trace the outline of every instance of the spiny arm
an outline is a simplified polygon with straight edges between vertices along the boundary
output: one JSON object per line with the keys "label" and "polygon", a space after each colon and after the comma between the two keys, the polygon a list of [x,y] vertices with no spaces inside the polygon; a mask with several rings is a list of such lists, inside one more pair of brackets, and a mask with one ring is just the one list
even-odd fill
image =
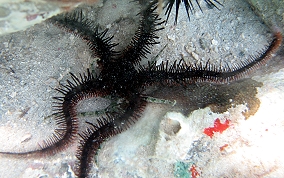
{"label": "spiny arm", "polygon": [[139,74],[139,78],[144,81],[147,85],[151,85],[157,83],[165,82],[168,84],[175,84],[180,83],[191,84],[202,82],[216,83],[218,84],[231,82],[239,79],[243,78],[249,74],[262,66],[272,59],[273,55],[277,50],[280,46],[282,42],[282,36],[280,32],[274,34],[274,38],[266,50],[258,55],[251,58],[239,64],[233,64],[230,68],[229,66],[222,68],[218,66],[212,64],[208,61],[205,65],[199,64],[185,64],[182,59],[179,62],[175,61],[174,64],[170,65],[166,62],[159,65],[149,63],[147,67],[140,66],[138,70]]}
{"label": "spiny arm", "polygon": [[98,25],[96,25],[91,21],[83,17],[82,11],[72,11],[74,12],[69,12],[64,14],[60,14],[49,19],[48,21],[57,26],[71,33],[85,41],[86,41],[89,47],[92,51],[93,53],[93,57],[98,57],[102,60],[107,60],[111,58],[117,54],[117,52],[116,51],[112,48],[118,44],[111,43],[111,38],[112,40],[113,36],[109,37],[105,37],[108,30],[105,30],[99,33],[99,29]]}
{"label": "spiny arm", "polygon": [[158,26],[164,23],[159,17],[157,13],[155,12],[157,8],[157,4],[156,1],[153,1],[148,4],[145,9],[144,8],[140,14],[141,16],[140,24],[138,29],[135,34],[135,35],[129,45],[122,51],[122,55],[121,59],[136,64],[140,61],[142,57],[146,57],[146,53],[150,53],[150,47],[159,43],[155,40],[159,38],[156,34],[156,32],[164,28]]}
{"label": "spiny arm", "polygon": [[124,112],[120,114],[112,115],[113,116],[108,115],[107,117],[101,119],[95,124],[89,123],[91,126],[86,131],[81,134],[79,134],[81,138],[80,142],[76,156],[78,160],[76,166],[76,175],[79,177],[88,177],[90,166],[89,166],[93,161],[93,156],[96,155],[101,144],[107,139],[126,130],[133,124],[137,121],[140,116],[140,113],[145,109],[146,102],[143,98],[138,95],[133,94],[132,96],[128,98],[129,102]]}

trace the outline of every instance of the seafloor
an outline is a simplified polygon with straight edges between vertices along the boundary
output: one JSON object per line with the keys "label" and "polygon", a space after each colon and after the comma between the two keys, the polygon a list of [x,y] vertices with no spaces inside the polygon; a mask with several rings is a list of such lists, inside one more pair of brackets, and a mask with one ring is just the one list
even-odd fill
{"label": "seafloor", "polygon": [[[284,177],[284,146],[282,142],[284,131],[284,110],[283,106],[284,92],[283,46],[270,62],[244,80],[222,85],[202,84],[193,85],[187,88],[177,87],[171,88],[167,87],[151,88],[149,95],[161,99],[166,99],[171,102],[162,104],[149,102],[139,121],[128,130],[110,139],[102,145],[97,157],[97,164],[93,166],[93,177],[127,177],[132,178],[165,177],[194,177],[193,172],[199,177]],[[60,95],[53,89],[71,78],[69,72],[76,74],[86,72],[87,68],[96,67],[96,59],[92,58],[87,45],[80,39],[44,21],[27,29],[11,33],[4,32],[0,39],[0,151],[10,151],[19,152],[38,148],[38,143],[50,136],[56,127],[52,114],[52,97]],[[220,10],[206,8],[206,4],[202,1],[203,14],[196,5],[190,23],[182,6],[179,12],[178,24],[174,25],[174,12],[163,30],[158,32],[160,44],[151,48],[152,54],[142,61],[142,65],[154,60],[158,63],[168,60],[172,63],[182,58],[188,63],[206,63],[210,58],[210,62],[219,66],[224,64],[231,66],[256,55],[264,49],[272,39],[273,31],[279,26],[266,26],[249,5],[243,0],[232,1],[219,0],[224,6],[218,6]],[[76,144],[64,151],[52,156],[31,158],[0,156],[0,178],[61,177],[74,177],[74,169]],[[115,35],[114,42],[120,42],[119,50],[128,44],[137,27],[139,4],[126,1],[107,0],[95,2],[94,6],[84,5],[80,7],[87,17],[100,24],[102,29],[109,28],[108,36]],[[211,137],[204,133],[205,128],[213,127],[217,117],[223,122],[229,121],[228,128],[221,133],[217,132]],[[81,111],[94,111],[94,105],[103,108],[108,104],[101,98],[96,100],[89,100],[77,109]],[[84,120],[93,118],[88,116],[80,118],[80,129],[85,130]],[[31,4],[24,8],[28,10]],[[162,12],[161,17],[165,18]]]}

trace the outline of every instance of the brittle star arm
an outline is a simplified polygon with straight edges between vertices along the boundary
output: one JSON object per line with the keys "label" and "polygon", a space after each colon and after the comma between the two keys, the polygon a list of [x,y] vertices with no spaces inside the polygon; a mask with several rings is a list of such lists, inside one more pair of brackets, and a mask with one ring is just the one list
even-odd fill
{"label": "brittle star arm", "polygon": [[160,25],[164,23],[165,22],[161,20],[156,12],[157,6],[156,1],[153,1],[148,4],[145,9],[142,10],[140,14],[141,15],[140,24],[137,31],[136,32],[129,45],[121,52],[121,57],[119,58],[125,61],[130,62],[133,64],[138,64],[138,62],[140,62],[143,57],[146,57],[146,53],[150,53],[150,46],[160,43],[155,40],[159,38],[156,34],[156,32],[163,29],[163,27],[159,27]]}
{"label": "brittle star arm", "polygon": [[251,57],[247,60],[238,64],[233,64],[232,66],[228,66],[224,68],[219,67],[212,64],[208,61],[205,65],[199,64],[187,64],[182,60],[176,61],[171,65],[168,64],[168,61],[159,65],[153,64],[148,63],[147,67],[140,66],[138,70],[139,79],[144,80],[145,86],[157,83],[165,82],[168,84],[178,84],[176,83],[185,84],[197,83],[202,82],[215,83],[219,84],[224,83],[228,83],[245,77],[268,62],[272,58],[274,54],[280,46],[282,42],[282,36],[280,32],[274,34],[274,38],[266,50],[257,56]]}
{"label": "brittle star arm", "polygon": [[62,28],[66,31],[71,33],[79,37],[83,40],[86,41],[89,47],[92,52],[92,56],[100,58],[101,61],[97,64],[101,65],[105,65],[103,64],[110,62],[108,61],[119,53],[114,50],[114,47],[119,44],[113,43],[111,43],[113,36],[107,37],[106,34],[108,30],[107,29],[101,32],[99,32],[99,27],[89,20],[84,18],[82,14],[82,11],[75,11],[70,13],[62,14],[53,17],[48,21],[56,25],[61,28]]}
{"label": "brittle star arm", "polygon": [[86,131],[81,134],[79,134],[81,138],[80,142],[76,156],[78,160],[76,166],[76,175],[79,177],[87,177],[89,173],[90,169],[92,163],[94,159],[93,156],[96,155],[101,144],[107,139],[117,134],[118,134],[127,129],[133,124],[140,118],[140,114],[144,110],[146,103],[145,99],[137,94],[133,94],[132,96],[128,97],[129,102],[125,109],[124,113],[113,115],[107,115],[107,117],[98,120],[97,124],[93,124],[88,122],[90,126]]}
{"label": "brittle star arm", "polygon": [[77,136],[78,130],[78,121],[76,107],[77,103],[82,100],[89,98],[100,96],[105,96],[110,94],[102,89],[103,87],[97,79],[93,76],[89,70],[88,70],[87,74],[80,75],[80,77],[76,77],[72,72],[71,75],[73,81],[67,80],[67,84],[56,90],[60,92],[64,96],[53,97],[56,101],[54,107],[54,114],[57,127],[52,135],[48,139],[44,140],[42,144],[39,144],[39,148],[34,150],[23,152],[0,152],[0,154],[5,155],[23,155],[30,156],[47,155],[51,155],[59,152],[63,150],[73,143],[73,142]]}

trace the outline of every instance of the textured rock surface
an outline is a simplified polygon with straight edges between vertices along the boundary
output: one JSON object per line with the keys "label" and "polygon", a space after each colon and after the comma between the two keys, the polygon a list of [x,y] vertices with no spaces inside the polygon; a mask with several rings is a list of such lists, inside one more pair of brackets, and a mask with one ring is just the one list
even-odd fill
{"label": "textured rock surface", "polygon": [[100,0],[69,0],[71,1],[65,0],[31,0],[27,1],[21,0],[0,0],[0,35],[6,34],[26,29],[47,19],[55,15],[65,11],[68,11],[83,3],[90,3],[94,4],[101,5]]}
{"label": "textured rock surface", "polygon": [[275,28],[280,28],[283,34],[284,30],[284,1],[282,0],[268,0],[270,1],[264,0],[247,0],[251,5],[256,13],[261,17],[268,26],[271,26]]}

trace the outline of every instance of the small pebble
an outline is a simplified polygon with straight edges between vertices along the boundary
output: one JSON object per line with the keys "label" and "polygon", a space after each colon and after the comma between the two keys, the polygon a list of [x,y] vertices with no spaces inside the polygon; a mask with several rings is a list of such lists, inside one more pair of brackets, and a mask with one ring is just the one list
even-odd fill
{"label": "small pebble", "polygon": [[189,42],[185,47],[186,52],[189,54],[190,54],[195,51],[195,50],[194,46],[192,42]]}
{"label": "small pebble", "polygon": [[10,97],[14,98],[17,94],[16,92],[12,92],[10,95]]}
{"label": "small pebble", "polygon": [[219,44],[218,41],[213,39],[212,42],[212,44],[217,46]]}
{"label": "small pebble", "polygon": [[199,55],[197,53],[193,52],[191,54],[194,59],[199,60]]}
{"label": "small pebble", "polygon": [[21,143],[29,141],[32,137],[33,136],[29,133],[25,134],[21,139]]}
{"label": "small pebble", "polygon": [[175,41],[175,35],[173,34],[169,35],[168,33],[167,38],[170,40]]}
{"label": "small pebble", "polygon": [[2,18],[6,17],[11,13],[10,10],[4,7],[1,7],[0,5],[0,18]]}

